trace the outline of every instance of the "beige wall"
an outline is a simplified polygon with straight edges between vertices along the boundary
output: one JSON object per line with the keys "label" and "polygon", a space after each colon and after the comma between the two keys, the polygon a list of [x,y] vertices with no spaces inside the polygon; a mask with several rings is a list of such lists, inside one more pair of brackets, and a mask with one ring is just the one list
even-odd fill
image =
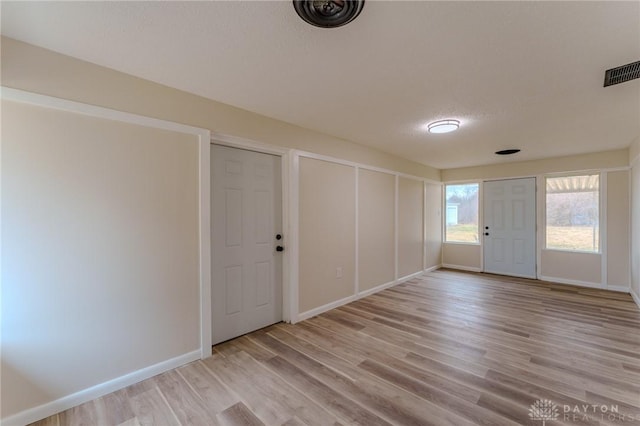
{"label": "beige wall", "polygon": [[634,160],[637,160],[640,155],[640,137],[639,135],[632,143],[629,148],[629,156],[630,164],[634,166]]}
{"label": "beige wall", "polygon": [[482,266],[481,246],[479,245],[458,244],[452,243],[444,243],[442,246],[442,262],[443,266],[448,266],[459,267],[463,269],[476,270],[480,270]]}
{"label": "beige wall", "polygon": [[624,287],[628,288],[630,284],[630,257],[629,253],[630,243],[630,191],[630,180],[629,171],[607,172],[607,241],[606,245],[607,261],[607,286]]}
{"label": "beige wall", "polygon": [[185,124],[239,137],[243,137],[270,144],[322,154],[440,181],[439,170],[397,157],[341,139],[296,126],[145,80],[4,37],[1,38],[1,71],[2,85],[28,91]]}
{"label": "beige wall", "polygon": [[541,255],[541,271],[543,277],[548,277],[571,281],[575,281],[589,283],[599,285],[602,280],[602,266],[601,255],[597,253],[579,253],[563,251],[549,250],[543,249]]}
{"label": "beige wall", "polygon": [[442,201],[442,185],[427,183],[425,195],[425,231],[426,236],[425,243],[425,268],[431,268],[441,265],[442,255],[442,215],[441,211]]}
{"label": "beige wall", "polygon": [[402,177],[396,173],[372,170],[343,164],[338,160],[312,158],[302,155],[299,161],[299,317],[304,319],[352,298],[357,298],[396,282],[411,274],[422,271],[424,262],[424,247],[430,242],[430,266],[440,266],[439,238],[440,230],[439,223],[440,184],[429,184],[432,222],[425,239],[424,223],[425,181]]}
{"label": "beige wall", "polygon": [[631,272],[632,290],[636,296],[636,302],[640,305],[640,138],[637,138],[630,151],[632,163],[631,176],[631,221],[632,225],[631,250]]}
{"label": "beige wall", "polygon": [[398,279],[423,270],[423,236],[424,230],[423,226],[424,214],[424,186],[423,182],[408,178],[400,177],[398,187]]}
{"label": "beige wall", "polygon": [[628,167],[629,153],[628,149],[573,156],[550,158],[548,159],[506,163],[484,166],[452,169],[442,170],[442,181],[446,182],[462,180],[477,180],[534,176],[549,173],[560,173],[570,171],[601,169],[621,167]]}
{"label": "beige wall", "polygon": [[[301,158],[299,168],[299,311],[304,312],[344,298],[354,294],[355,282],[355,171],[354,167],[308,158]],[[342,276],[338,277],[337,268],[342,268]]]}
{"label": "beige wall", "polygon": [[359,291],[367,290],[386,283],[392,282],[395,278],[395,176],[391,174],[362,169],[358,170],[358,233]]}
{"label": "beige wall", "polygon": [[199,349],[198,143],[197,137],[6,101],[2,101],[2,416],[6,417],[171,358]]}

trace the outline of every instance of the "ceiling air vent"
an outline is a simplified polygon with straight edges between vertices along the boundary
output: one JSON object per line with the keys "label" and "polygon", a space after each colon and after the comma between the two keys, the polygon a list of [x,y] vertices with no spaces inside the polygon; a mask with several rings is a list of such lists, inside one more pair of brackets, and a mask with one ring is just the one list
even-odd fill
{"label": "ceiling air vent", "polygon": [[496,151],[495,154],[500,155],[510,155],[515,154],[521,151],[520,149],[506,149],[504,150]]}
{"label": "ceiling air vent", "polygon": [[360,13],[364,5],[364,0],[293,0],[293,4],[296,11],[301,18],[308,23],[315,26],[325,28],[330,28],[339,27],[353,21]]}
{"label": "ceiling air vent", "polygon": [[610,69],[605,72],[604,87],[622,83],[628,81],[635,79],[640,78],[640,60],[626,65]]}

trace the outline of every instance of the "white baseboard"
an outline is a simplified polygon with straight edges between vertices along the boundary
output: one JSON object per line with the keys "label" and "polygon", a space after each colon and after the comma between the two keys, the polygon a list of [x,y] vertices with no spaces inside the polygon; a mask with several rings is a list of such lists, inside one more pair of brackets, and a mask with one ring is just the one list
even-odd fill
{"label": "white baseboard", "polygon": [[608,290],[618,292],[626,293],[630,293],[631,291],[630,286],[606,285],[608,286],[604,287]]}
{"label": "white baseboard", "polygon": [[398,284],[398,281],[392,281],[387,283],[386,283],[367,290],[364,290],[358,293],[357,298],[357,299],[362,298],[394,286]]}
{"label": "white baseboard", "polygon": [[355,295],[352,295],[345,298],[341,299],[335,301],[310,310],[306,311],[302,313],[298,314],[297,318],[295,322],[299,322],[333,309],[351,302],[359,298]]}
{"label": "white baseboard", "polygon": [[297,323],[343,305],[381,291],[399,284],[419,276],[426,272],[437,269],[441,266],[438,265],[423,271],[422,270],[412,274],[402,277],[398,279],[375,287],[344,298],[298,314],[296,319],[291,323]]}
{"label": "white baseboard", "polygon": [[640,296],[633,290],[631,290],[630,293],[633,298],[635,302],[638,306],[640,309]]}
{"label": "white baseboard", "polygon": [[441,265],[436,265],[431,267],[430,267],[424,270],[423,272],[426,273],[434,271],[441,268],[443,266]]}
{"label": "white baseboard", "polygon": [[91,387],[30,409],[25,410],[0,420],[0,425],[5,426],[23,426],[45,418],[60,412],[105,395],[133,384],[147,379],[190,362],[200,359],[201,350],[199,349],[158,363]]}
{"label": "white baseboard", "polygon": [[526,279],[535,280],[538,278],[535,276],[526,275],[520,274],[506,273],[496,272],[484,270],[483,273],[488,274],[497,275],[507,277],[523,278]]}
{"label": "white baseboard", "polygon": [[571,285],[583,287],[593,288],[612,291],[626,293],[630,293],[630,287],[628,286],[604,285],[599,283],[595,283],[576,280],[572,280],[553,277],[544,276],[540,276],[538,280],[553,282],[555,283]]}
{"label": "white baseboard", "polygon": [[583,281],[566,279],[554,277],[544,276],[540,276],[538,280],[545,281],[554,283],[565,284],[584,287],[601,289],[605,290],[608,288],[600,283],[587,282]]}
{"label": "white baseboard", "polygon": [[471,267],[459,265],[447,264],[442,264],[441,267],[444,268],[453,269],[472,272],[482,272],[482,268],[476,267]]}
{"label": "white baseboard", "polygon": [[397,284],[401,284],[399,283],[405,282],[412,279],[417,277],[423,274],[425,272],[422,270],[399,278],[394,282]]}
{"label": "white baseboard", "polygon": [[[358,293],[307,311],[299,314],[293,323],[299,322],[323,313],[330,310],[394,286],[412,279],[426,273],[442,268],[446,268],[474,272],[482,272],[481,268],[476,268],[457,265],[443,264],[431,267],[422,271],[417,272],[398,279]],[[630,288],[622,286],[612,286],[606,287],[601,284],[543,276],[539,276],[539,280],[571,285],[629,293]],[[631,294],[640,308],[640,297],[631,290]]]}

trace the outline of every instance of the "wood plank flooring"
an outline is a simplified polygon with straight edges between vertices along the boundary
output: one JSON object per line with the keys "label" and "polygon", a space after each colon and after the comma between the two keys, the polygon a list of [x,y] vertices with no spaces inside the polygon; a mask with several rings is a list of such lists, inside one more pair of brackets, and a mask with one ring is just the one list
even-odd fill
{"label": "wood plank flooring", "polygon": [[[529,418],[529,408],[538,399],[551,400],[559,409],[559,418],[546,424],[617,425],[640,424],[640,312],[629,295],[499,276],[439,270],[297,324],[278,324],[214,347],[212,358],[189,364],[35,423],[40,426],[87,425],[366,425],[542,425],[542,421]],[[573,413],[564,413],[566,404]]]}

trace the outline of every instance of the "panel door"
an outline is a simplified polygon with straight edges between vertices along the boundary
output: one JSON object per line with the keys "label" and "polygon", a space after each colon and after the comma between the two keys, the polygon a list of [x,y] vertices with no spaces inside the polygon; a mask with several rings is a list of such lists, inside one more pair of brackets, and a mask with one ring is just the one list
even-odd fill
{"label": "panel door", "polygon": [[482,230],[484,237],[484,272],[532,278],[536,278],[536,186],[535,177],[525,179],[515,179],[485,182],[483,187],[484,197],[484,226]]}
{"label": "panel door", "polygon": [[282,320],[282,254],[275,249],[283,242],[275,237],[282,234],[281,157],[217,145],[213,145],[211,153],[212,275],[212,340],[214,344],[239,336]]}

